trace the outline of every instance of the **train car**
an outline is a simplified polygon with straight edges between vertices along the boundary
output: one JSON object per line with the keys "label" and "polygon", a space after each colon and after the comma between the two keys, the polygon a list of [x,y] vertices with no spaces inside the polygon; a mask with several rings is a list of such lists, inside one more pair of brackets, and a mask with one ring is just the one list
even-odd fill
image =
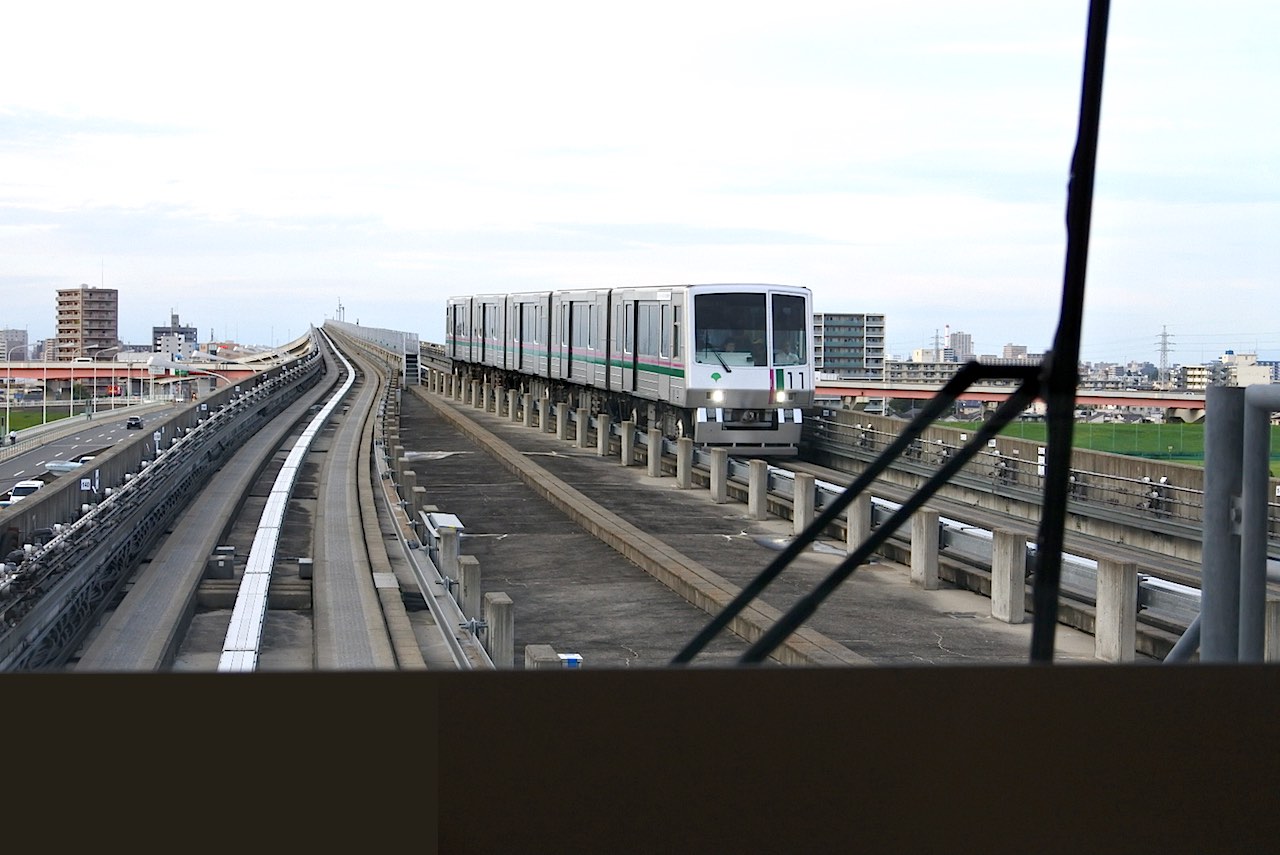
{"label": "train car", "polygon": [[699,445],[725,447],[742,454],[794,455],[800,439],[804,409],[813,405],[812,295],[806,287],[762,284],[708,284],[459,296],[448,299],[445,350],[459,373],[609,414],[616,420],[629,419],[641,429],[657,427],[668,437],[690,436]]}

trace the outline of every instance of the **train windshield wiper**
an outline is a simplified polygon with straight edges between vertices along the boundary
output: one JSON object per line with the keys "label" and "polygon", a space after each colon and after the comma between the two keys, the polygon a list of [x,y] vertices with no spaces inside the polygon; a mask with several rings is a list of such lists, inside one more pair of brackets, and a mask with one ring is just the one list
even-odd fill
{"label": "train windshield wiper", "polygon": [[732,370],[724,360],[723,360],[721,352],[718,350],[712,350],[712,352],[715,356],[724,369],[726,373],[732,373]]}

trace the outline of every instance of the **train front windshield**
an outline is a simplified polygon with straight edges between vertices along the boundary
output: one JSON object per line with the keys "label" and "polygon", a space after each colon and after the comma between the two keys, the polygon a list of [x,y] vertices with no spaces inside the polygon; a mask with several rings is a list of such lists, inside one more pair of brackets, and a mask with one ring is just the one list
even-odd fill
{"label": "train front windshield", "polygon": [[[695,295],[694,314],[694,361],[714,364],[727,360],[734,365],[738,354],[747,364],[762,366],[770,364],[791,365],[807,363],[808,352],[805,301],[802,296],[756,293],[710,293]],[[772,317],[772,338],[770,338],[770,313]],[[768,308],[772,296],[772,313]],[[772,364],[768,360],[771,353],[773,358]]]}

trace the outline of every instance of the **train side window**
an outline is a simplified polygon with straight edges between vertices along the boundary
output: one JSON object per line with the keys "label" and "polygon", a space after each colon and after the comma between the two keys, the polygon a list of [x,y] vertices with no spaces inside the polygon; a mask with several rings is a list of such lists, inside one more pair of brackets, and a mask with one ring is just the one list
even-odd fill
{"label": "train side window", "polygon": [[681,354],[680,344],[681,340],[680,332],[681,328],[680,306],[671,306],[672,318],[672,328],[671,351],[672,358],[679,358]]}
{"label": "train side window", "polygon": [[637,350],[640,355],[647,356],[658,356],[661,336],[660,329],[660,316],[656,305],[640,305],[639,340]]}
{"label": "train side window", "polygon": [[671,354],[671,318],[670,320],[671,306],[665,303],[660,306],[661,312],[660,322],[661,336],[660,351],[659,355],[664,358],[670,358]]}

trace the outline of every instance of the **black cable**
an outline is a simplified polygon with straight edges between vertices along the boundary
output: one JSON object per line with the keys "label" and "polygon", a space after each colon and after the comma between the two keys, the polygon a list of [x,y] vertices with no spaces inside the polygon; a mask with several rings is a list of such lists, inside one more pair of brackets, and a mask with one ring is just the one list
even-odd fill
{"label": "black cable", "polygon": [[750,647],[739,660],[741,664],[757,664],[762,661],[815,612],[822,602],[883,544],[896,530],[963,467],[976,454],[1037,396],[1039,385],[1034,379],[1028,379],[999,407],[991,419],[984,423],[972,439],[955,454],[855,550],[808,594],[802,598]]}
{"label": "black cable", "polygon": [[1035,367],[995,366],[969,361],[957,372],[934,398],[930,399],[899,436],[764,569],[673,658],[672,665],[686,664],[699,652],[806,548],[818,537],[859,494],[869,487],[912,442],[956,400],[961,393],[977,382],[993,379],[1019,379],[1025,383],[1035,378]]}
{"label": "black cable", "polygon": [[1032,662],[1052,662],[1058,613],[1058,603],[1071,458],[1088,248],[1109,6],[1108,0],[1092,0],[1090,5],[1077,142],[1072,162],[1066,218],[1068,237],[1061,310],[1053,347],[1044,363],[1044,381],[1047,422],[1046,466],[1041,520],[1037,537],[1037,563],[1033,585]]}

